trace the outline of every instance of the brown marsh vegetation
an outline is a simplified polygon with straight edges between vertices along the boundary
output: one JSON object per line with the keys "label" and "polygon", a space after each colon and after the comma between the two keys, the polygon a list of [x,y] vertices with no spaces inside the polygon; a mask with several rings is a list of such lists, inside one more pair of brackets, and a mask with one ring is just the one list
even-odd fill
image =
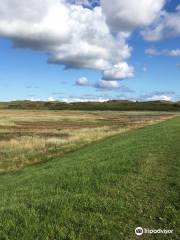
{"label": "brown marsh vegetation", "polygon": [[175,115],[174,113],[160,112],[129,112],[107,111],[98,111],[92,112],[88,111],[51,111],[41,110],[43,111],[35,110],[0,110],[0,172],[10,171],[22,168],[27,165],[49,160],[54,157],[62,156],[66,152],[74,150],[84,145],[103,138],[135,128],[140,128],[146,125],[151,124],[171,118]]}

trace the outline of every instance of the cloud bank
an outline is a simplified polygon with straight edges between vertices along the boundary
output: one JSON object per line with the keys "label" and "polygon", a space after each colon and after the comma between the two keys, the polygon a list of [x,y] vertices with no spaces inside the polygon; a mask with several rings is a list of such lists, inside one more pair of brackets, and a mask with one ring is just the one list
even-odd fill
{"label": "cloud bank", "polygon": [[172,101],[172,100],[176,93],[172,91],[156,91],[151,93],[150,93],[140,96],[139,99],[136,100],[145,101]]}

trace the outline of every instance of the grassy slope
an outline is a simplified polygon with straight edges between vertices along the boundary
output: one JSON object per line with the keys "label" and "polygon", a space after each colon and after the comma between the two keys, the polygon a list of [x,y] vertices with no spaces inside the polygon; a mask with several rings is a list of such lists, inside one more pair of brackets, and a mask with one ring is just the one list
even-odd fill
{"label": "grassy slope", "polygon": [[23,240],[33,240],[38,239],[46,240],[61,239],[104,240],[135,239],[134,230],[135,226],[141,226],[151,228],[167,228],[176,230],[173,236],[155,235],[150,238],[146,235],[146,239],[179,239],[180,235],[179,203],[180,171],[180,118],[176,118],[156,125],[118,135],[83,148],[75,152],[68,154],[61,159],[55,159],[49,162],[24,169],[24,170],[11,174],[0,175],[0,239]]}

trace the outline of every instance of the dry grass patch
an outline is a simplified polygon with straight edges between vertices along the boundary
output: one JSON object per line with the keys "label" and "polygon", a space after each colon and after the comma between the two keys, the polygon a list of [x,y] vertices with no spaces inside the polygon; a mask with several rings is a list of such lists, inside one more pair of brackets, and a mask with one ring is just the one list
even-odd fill
{"label": "dry grass patch", "polygon": [[9,110],[0,110],[0,172],[15,170],[23,167],[27,165],[47,160],[55,156],[62,156],[65,152],[76,149],[82,146],[109,136],[126,131],[130,129],[143,127],[148,124],[152,124],[174,117],[175,113],[133,112],[114,112],[110,111],[104,112],[96,111],[98,112],[64,111],[41,111]]}

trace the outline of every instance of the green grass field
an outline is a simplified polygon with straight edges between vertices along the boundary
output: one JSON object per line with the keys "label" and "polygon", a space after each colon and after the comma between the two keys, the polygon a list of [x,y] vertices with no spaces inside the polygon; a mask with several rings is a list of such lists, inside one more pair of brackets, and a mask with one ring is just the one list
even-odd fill
{"label": "green grass field", "polygon": [[15,172],[0,174],[0,240],[7,240],[104,240],[129,240],[138,239],[134,233],[135,227],[140,226],[150,228],[174,229],[174,233],[170,235],[145,235],[139,239],[166,239],[173,240],[180,239],[180,117],[176,118],[138,129],[133,129],[82,147],[66,154],[62,157],[53,157],[50,161],[25,168]]}

